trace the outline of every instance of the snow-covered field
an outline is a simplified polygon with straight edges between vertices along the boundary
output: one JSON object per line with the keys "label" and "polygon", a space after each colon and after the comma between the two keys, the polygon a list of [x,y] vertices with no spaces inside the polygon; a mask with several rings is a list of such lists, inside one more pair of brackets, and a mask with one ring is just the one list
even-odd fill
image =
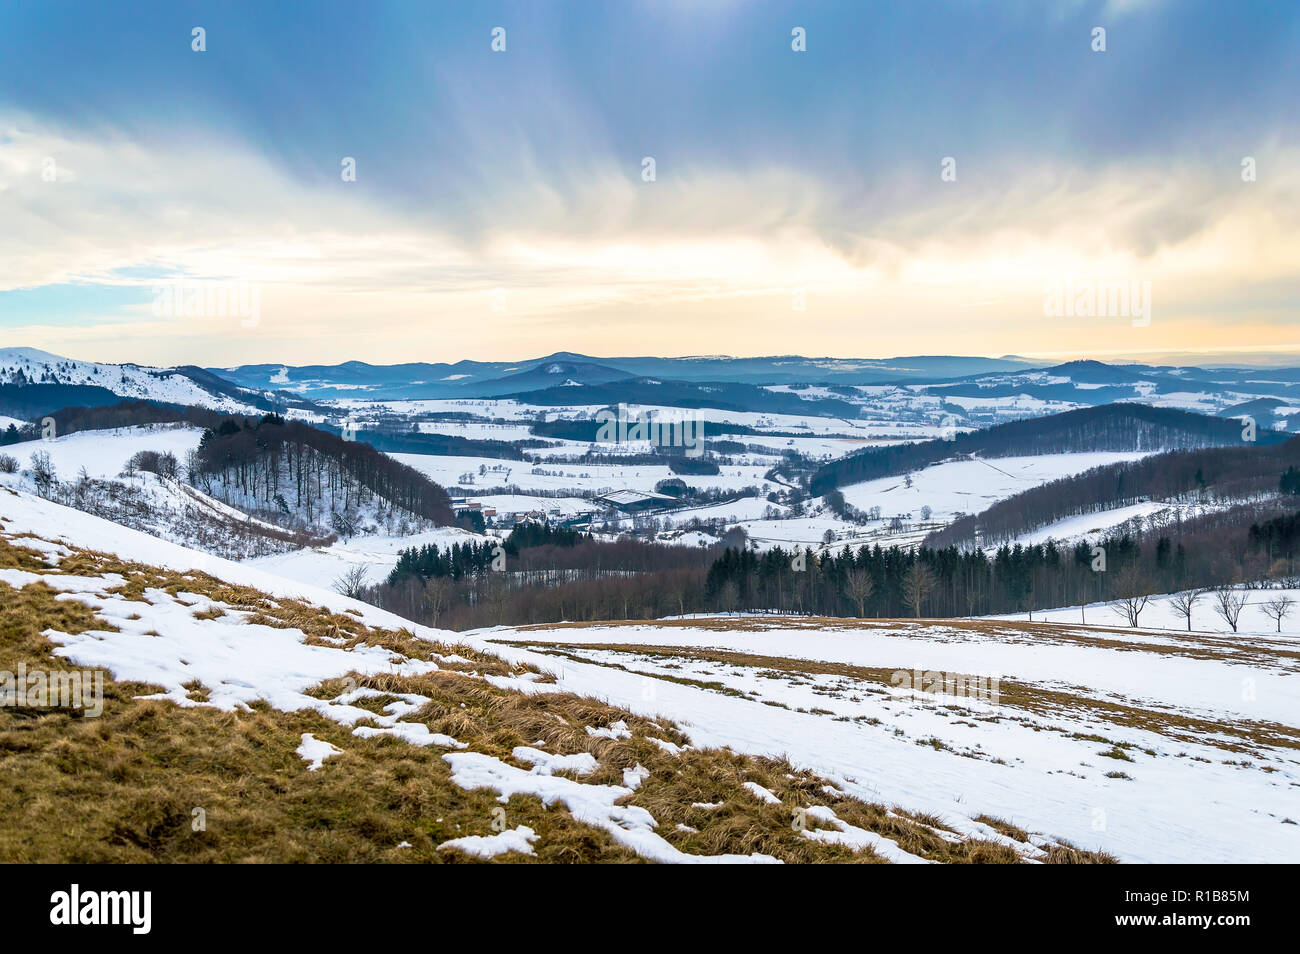
{"label": "snow-covered field", "polygon": [[911,512],[918,519],[922,506],[930,506],[935,521],[948,522],[958,513],[973,514],[982,511],[997,501],[1050,481],[1081,473],[1091,468],[1121,461],[1137,460],[1147,455],[1141,453],[1079,453],[950,461],[939,463],[907,475],[882,478],[842,487],[845,501],[863,511],[879,505],[885,517]]}
{"label": "snow-covered field", "polygon": [[[1242,587],[1246,600],[1238,621],[1237,636],[1243,638],[1281,634],[1300,638],[1300,590]],[[1107,626],[1126,626],[1127,622],[1114,603],[1095,603],[1082,606],[1036,610],[1032,614],[1035,621],[1096,624]],[[1139,624],[1143,630],[1167,630],[1186,633],[1189,621],[1174,610],[1173,601],[1176,594],[1152,595],[1139,616]],[[1191,626],[1194,631],[1232,635],[1231,626],[1214,610],[1215,602],[1213,593],[1204,593],[1193,605]],[[1263,607],[1268,601],[1290,598],[1295,605],[1280,623],[1265,613]],[[1027,620],[1028,612],[988,618],[992,619]]]}
{"label": "snow-covered field", "polygon": [[[828,774],[845,790],[938,813],[947,822],[986,812],[1032,831],[1050,829],[1082,846],[1100,847],[1133,862],[1294,862],[1300,858],[1300,757],[1299,638],[1240,640],[1102,629],[967,622],[889,621],[863,624],[771,618],[484,631],[485,638],[522,641],[535,649],[563,643],[561,683],[595,690],[620,705],[648,707],[678,720],[697,742],[749,752],[784,752],[795,764]],[[899,682],[916,672],[928,683],[939,673],[1000,678],[998,702],[911,691]]]}
{"label": "snow-covered field", "polygon": [[404,549],[432,544],[444,549],[450,545],[468,542],[481,542],[490,538],[452,527],[442,527],[433,530],[405,536],[368,534],[337,542],[328,547],[303,549],[288,553],[271,555],[243,561],[247,565],[259,568],[287,579],[322,588],[328,588],[346,572],[356,567],[363,567],[367,570],[366,583],[373,584],[382,581],[396,564],[399,552]]}
{"label": "snow-covered field", "polygon": [[[768,501],[759,497],[664,515],[679,525],[695,516],[703,519],[721,517],[743,528],[758,549],[797,546],[838,549],[847,545],[916,546],[931,531],[962,514],[978,513],[994,503],[1041,484],[1111,462],[1142,458],[1143,453],[1085,453],[987,459],[967,459],[942,462],[911,473],[841,487],[847,503],[865,512],[879,506],[881,519],[859,524],[847,522],[834,515],[817,498],[805,516],[793,517],[786,506],[774,508],[784,516],[770,520],[766,515]],[[1165,506],[1156,503],[1110,513],[1067,519],[1025,537],[1063,540],[1074,534],[1083,535],[1096,527],[1117,525],[1130,517],[1158,512]],[[834,543],[823,544],[828,530],[834,535]],[[894,517],[901,518],[901,527],[890,526]],[[927,521],[922,508],[932,508]]]}
{"label": "snow-covered field", "polygon": [[31,453],[47,452],[60,480],[74,480],[83,467],[91,478],[111,478],[121,474],[126,463],[137,451],[171,452],[183,466],[186,454],[197,447],[203,429],[186,426],[152,425],[148,426],[80,432],[35,442],[24,442],[6,449],[16,457],[23,468],[29,466]]}
{"label": "snow-covered field", "polygon": [[[652,492],[657,482],[676,476],[666,465],[625,465],[549,463],[535,466],[527,462],[486,458],[395,453],[390,456],[420,471],[442,486],[456,487],[462,474],[474,473],[474,484],[463,485],[468,491],[474,487],[495,488],[515,485],[523,490],[534,490],[603,493],[625,489]],[[715,476],[682,475],[680,479],[695,488],[731,490],[764,484],[765,466],[730,466]],[[479,475],[480,466],[489,469],[486,474]]]}
{"label": "snow-covered field", "polygon": [[[238,564],[199,554],[23,493],[0,489],[0,531],[13,542],[57,557],[72,545],[176,570],[197,569],[277,598],[304,599],[370,623],[483,650],[554,673],[552,685],[521,677],[503,683],[525,692],[572,692],[596,697],[648,717],[675,720],[693,744],[759,755],[785,755],[797,768],[814,770],[849,795],[937,815],[957,834],[990,834],[979,816],[1000,817],[1038,836],[1049,834],[1132,861],[1285,862],[1299,859],[1300,637],[1173,632],[996,621],[863,621],[725,618],[488,630],[461,636],[428,629],[276,572],[274,563]],[[197,619],[205,601],[158,592],[146,604],[105,593],[114,580],[39,574],[0,569],[0,580],[16,587],[42,579],[107,616],[121,632],[56,635],[60,653],[79,665],[104,665],[119,677],[160,684],[179,705],[194,705],[183,686],[196,678],[212,691],[208,704],[239,706],[260,698],[281,709],[309,708],[349,725],[374,713],[344,699],[322,700],[305,692],[319,681],[351,671],[400,673],[430,664],[394,663],[391,652],[345,652],[303,643],[295,631],[248,624],[240,613]],[[509,792],[563,787],[569,797],[592,796],[572,780],[528,781],[529,773],[487,756],[457,757],[455,739],[431,737],[393,713],[376,729],[421,745],[445,745],[461,779]],[[594,815],[605,829],[627,825],[617,837],[652,859],[684,861],[646,834],[653,826],[612,812],[612,802]],[[937,673],[1000,680],[981,684],[995,696],[916,693],[899,682],[915,673],[926,683]],[[329,752],[303,739],[304,758],[315,763]]]}

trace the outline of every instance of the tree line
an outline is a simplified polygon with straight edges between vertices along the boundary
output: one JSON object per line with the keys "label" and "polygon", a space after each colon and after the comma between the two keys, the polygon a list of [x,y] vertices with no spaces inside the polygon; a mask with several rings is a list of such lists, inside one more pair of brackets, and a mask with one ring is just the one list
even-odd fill
{"label": "tree line", "polygon": [[1288,510],[1282,498],[1242,505],[1147,532],[1117,531],[1093,543],[1004,545],[995,550],[867,545],[819,555],[806,548],[776,548],[760,553],[745,547],[699,549],[661,546],[635,541],[608,544],[581,537],[569,547],[550,543],[522,548],[495,572],[490,547],[416,552],[396,575],[363,593],[364,598],[421,622],[456,629],[555,622],[564,620],[645,619],[705,612],[773,612],[834,617],[970,617],[1110,601],[1130,614],[1134,625],[1150,594],[1209,589],[1262,578],[1296,583],[1300,573],[1300,513]]}

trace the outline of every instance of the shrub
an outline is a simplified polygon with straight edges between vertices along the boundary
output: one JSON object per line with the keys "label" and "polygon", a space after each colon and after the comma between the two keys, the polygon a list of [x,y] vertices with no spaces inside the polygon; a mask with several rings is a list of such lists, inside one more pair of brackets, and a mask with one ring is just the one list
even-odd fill
{"label": "shrub", "polygon": [[170,452],[160,453],[156,451],[140,451],[133,455],[127,463],[127,472],[133,472],[138,471],[154,473],[164,477],[176,477],[178,470],[178,463],[176,457]]}

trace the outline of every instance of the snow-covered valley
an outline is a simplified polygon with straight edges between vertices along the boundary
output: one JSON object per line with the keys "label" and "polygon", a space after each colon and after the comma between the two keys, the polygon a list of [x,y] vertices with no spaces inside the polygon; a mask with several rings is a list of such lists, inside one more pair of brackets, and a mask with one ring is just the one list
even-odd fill
{"label": "snow-covered valley", "polygon": [[[1212,468],[1238,425],[1173,418],[1162,439],[1202,454],[1181,488],[1162,497],[1140,487],[1091,504],[1071,480],[1159,458],[1166,445],[1125,435],[1149,411],[1120,412],[1110,450],[1059,450],[1089,440],[1043,419],[1050,451],[1037,452],[1035,435],[970,450],[983,432],[969,418],[944,424],[951,407],[1014,417],[1057,410],[1015,396],[942,400],[915,386],[860,388],[861,418],[701,408],[697,420],[718,427],[700,461],[591,430],[600,404],[534,405],[525,397],[423,400],[326,398],[313,431],[291,418],[205,400],[201,418],[101,428],[74,414],[71,434],[18,418],[23,438],[0,447],[0,591],[24,641],[13,665],[48,661],[106,672],[113,719],[147,705],[175,720],[207,720],[207,710],[273,721],[279,786],[354,786],[402,747],[427,773],[437,822],[415,809],[384,813],[383,838],[349,834],[352,858],[556,860],[567,853],[668,862],[870,861],[1287,861],[1299,857],[1300,699],[1293,686],[1300,649],[1300,592],[1286,546],[1289,510],[1267,447],[1256,452],[1268,481],[1231,483]],[[940,558],[928,536],[1037,490],[1073,500],[1049,517]],[[1198,594],[1190,622],[1177,608],[1192,596],[1154,589],[1191,567],[1232,589]],[[862,459],[886,474],[815,487],[828,468]],[[1204,551],[1220,518],[1239,531],[1222,570]],[[1156,562],[1146,580],[1123,575],[1127,555],[1144,540]],[[824,387],[766,389],[812,406],[845,396]],[[70,385],[112,373],[64,362]],[[1101,544],[1112,548],[1112,572],[1085,567]],[[479,692],[493,693],[492,713],[469,716]],[[1190,534],[1191,555],[1156,537]],[[504,828],[491,816],[492,803],[511,805]],[[499,721],[504,710],[528,710],[519,725]]]}

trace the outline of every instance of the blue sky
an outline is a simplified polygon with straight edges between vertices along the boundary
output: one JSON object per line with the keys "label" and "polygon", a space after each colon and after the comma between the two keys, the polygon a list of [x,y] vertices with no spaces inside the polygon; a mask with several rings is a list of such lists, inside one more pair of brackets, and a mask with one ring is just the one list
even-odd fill
{"label": "blue sky", "polygon": [[[594,353],[1060,353],[1287,347],[1296,341],[1297,112],[1300,108],[1300,4],[1120,0],[1036,2],[781,3],[671,0],[657,3],[7,3],[0,7],[0,220],[0,341],[89,357],[195,363],[508,357],[561,349]],[[1153,322],[1140,328],[1124,320],[1059,323],[1043,316],[1043,285],[1064,280],[1152,282]],[[150,311],[161,280],[180,275],[196,282],[256,283],[262,312],[252,326],[215,314],[181,321]],[[340,181],[342,157],[356,159],[356,182]],[[792,28],[805,29],[807,51],[791,50]],[[495,26],[506,28],[506,51],[490,49]],[[192,28],[206,30],[206,51],[191,50]],[[1243,157],[1257,161],[1257,179],[1242,182]],[[940,179],[943,158],[955,158],[956,181]],[[645,156],[656,160],[656,181],[641,178]],[[1106,29],[1106,51],[1092,49],[1096,26]]]}

